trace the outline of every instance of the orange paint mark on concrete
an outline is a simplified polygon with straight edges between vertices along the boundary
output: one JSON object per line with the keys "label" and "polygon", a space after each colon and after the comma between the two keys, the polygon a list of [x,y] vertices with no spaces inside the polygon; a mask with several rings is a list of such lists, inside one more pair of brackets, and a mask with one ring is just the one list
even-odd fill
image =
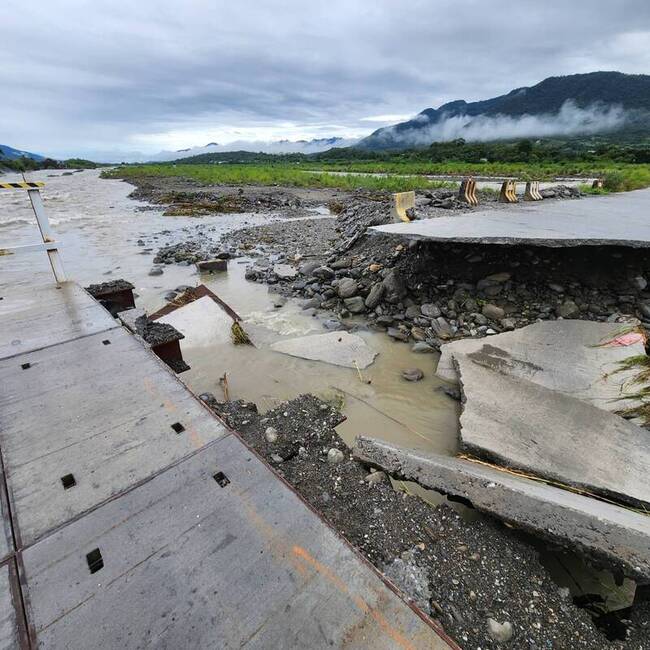
{"label": "orange paint mark on concrete", "polygon": [[358,609],[372,617],[384,633],[388,635],[398,646],[407,650],[415,650],[413,643],[389,623],[380,611],[370,606],[361,596],[351,593],[345,581],[338,576],[331,568],[325,565],[312,556],[306,549],[295,544],[292,549],[294,556],[311,566],[318,574],[324,577],[332,584],[343,594],[349,597]]}

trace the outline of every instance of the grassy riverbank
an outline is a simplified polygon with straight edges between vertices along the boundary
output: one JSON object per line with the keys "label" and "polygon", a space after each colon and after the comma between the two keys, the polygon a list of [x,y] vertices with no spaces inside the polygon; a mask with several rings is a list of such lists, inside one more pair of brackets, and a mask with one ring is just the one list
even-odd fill
{"label": "grassy riverbank", "polygon": [[[103,173],[108,176],[129,179],[166,176],[186,178],[210,184],[237,185],[258,185],[299,187],[382,190],[393,191],[421,190],[457,186],[444,181],[427,179],[424,175],[435,175],[496,177],[507,176],[523,180],[552,180],[565,177],[604,178],[606,191],[626,191],[650,186],[650,165],[618,163],[559,162],[539,163],[516,163],[418,162],[368,161],[364,162],[316,162],[248,164],[150,164],[119,167]],[[327,172],[380,173],[386,176],[339,175]]]}
{"label": "grassy riverbank", "polygon": [[349,176],[324,173],[312,173],[301,165],[291,164],[178,164],[173,166],[168,164],[151,164],[149,165],[123,166],[103,173],[105,177],[121,178],[134,180],[150,176],[158,177],[163,176],[187,178],[210,184],[235,185],[256,185],[319,188],[337,188],[351,191],[358,189],[396,191],[432,189],[444,187],[455,188],[456,184],[440,181],[433,181],[421,176],[404,177],[394,176],[379,177],[369,176]]}

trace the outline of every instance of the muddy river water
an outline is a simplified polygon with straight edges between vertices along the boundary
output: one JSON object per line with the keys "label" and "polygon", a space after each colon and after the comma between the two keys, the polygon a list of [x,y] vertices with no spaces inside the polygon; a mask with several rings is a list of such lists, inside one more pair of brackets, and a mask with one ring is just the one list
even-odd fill
{"label": "muddy river water", "polygon": [[[178,286],[204,283],[240,314],[246,324],[255,332],[256,348],[225,343],[204,344],[188,338],[182,342],[183,356],[192,369],[179,376],[196,394],[208,391],[221,398],[223,394],[219,379],[227,372],[230,398],[256,402],[261,411],[308,391],[340,405],[347,419],[337,430],[349,444],[360,433],[410,446],[449,454],[456,446],[458,404],[437,390],[441,382],[434,377],[436,355],[412,353],[408,345],[393,341],[381,333],[363,331],[359,333],[378,354],[375,363],[363,371],[363,382],[356,370],[296,358],[272,351],[268,345],[281,337],[325,332],[318,317],[308,315],[295,300],[276,310],[266,286],[244,280],[246,260],[230,260],[228,273],[199,275],[193,266],[166,265],[162,276],[148,275],[157,247],[183,239],[183,229],[194,228],[199,220],[213,238],[234,229],[281,219],[282,215],[233,214],[204,217],[163,217],[162,212],[128,198],[133,186],[118,180],[99,179],[99,171],[91,170],[65,175],[56,170],[31,173],[28,179],[45,181],[42,197],[53,229],[61,244],[61,252],[68,276],[82,285],[123,277],[136,285],[137,305],[151,312],[165,305],[164,295]],[[0,247],[40,241],[37,228],[25,191],[4,191],[0,193]],[[0,256],[0,284],[22,285],[53,281],[46,255],[40,251],[26,254]],[[424,373],[424,380],[413,384],[401,378],[402,369],[418,366]],[[144,253],[141,238],[152,249]],[[20,180],[6,175],[3,180]]]}
{"label": "muddy river water", "polygon": [[[59,171],[42,171],[29,174],[29,180],[45,181],[42,198],[58,241],[68,277],[82,285],[124,277],[136,286],[136,304],[151,313],[165,304],[165,294],[179,286],[203,283],[235,309],[254,336],[256,347],[217,343],[208,344],[188,338],[181,342],[184,357],[192,369],[179,376],[194,393],[211,392],[220,400],[223,396],[220,378],[227,373],[230,398],[255,402],[262,411],[307,391],[337,404],[348,419],[337,430],[349,444],[360,433],[400,444],[441,453],[453,453],[456,448],[459,405],[438,390],[442,382],[433,376],[438,355],[412,353],[409,345],[392,341],[383,333],[364,331],[358,332],[378,355],[374,363],[362,372],[363,382],[356,370],[300,359],[274,352],[268,345],[282,337],[324,332],[319,316],[309,316],[294,299],[279,309],[273,308],[274,297],[265,286],[244,280],[246,260],[230,260],[228,273],[200,276],[193,266],[166,265],[161,276],[149,276],[157,247],[180,240],[200,222],[212,239],[235,229],[283,218],[281,214],[233,214],[202,217],[163,217],[161,211],[127,197],[134,187],[121,181],[99,179],[99,171],[91,170],[70,174]],[[561,553],[549,553],[542,548],[544,562],[559,582],[577,593],[600,592],[612,606],[630,599],[630,585],[617,589],[609,575],[584,568],[577,557]],[[0,248],[41,241],[25,191],[0,191]],[[46,255],[42,251],[19,255],[0,255],[0,296],[4,286],[26,286],[53,281]],[[418,366],[424,373],[424,380],[412,384],[401,378],[402,369]],[[441,500],[410,485],[429,501]],[[19,176],[3,175],[4,182],[21,180]]]}

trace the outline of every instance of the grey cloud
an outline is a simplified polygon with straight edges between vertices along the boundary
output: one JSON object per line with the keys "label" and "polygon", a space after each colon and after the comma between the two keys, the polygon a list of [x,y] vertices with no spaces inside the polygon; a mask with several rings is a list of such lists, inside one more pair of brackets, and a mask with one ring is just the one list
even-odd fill
{"label": "grey cloud", "polygon": [[[365,116],[381,114],[412,114],[454,99],[476,100],[504,93],[515,87],[534,84],[547,76],[602,69],[642,72],[650,71],[650,4],[645,0],[573,2],[479,2],[475,0],[374,0],[334,0],[324,3],[272,0],[208,1],[142,0],[128,4],[105,0],[48,0],[47,4],[5,0],[0,28],[0,85],[3,95],[0,113],[0,142],[57,156],[148,148],[145,154],[174,146],[156,141],[157,134],[172,132],[203,133],[215,140],[222,129],[278,127],[287,122],[304,126],[304,138],[346,134],[323,132],[324,125],[341,125],[354,137],[369,131]],[[206,144],[190,140],[178,147]]]}

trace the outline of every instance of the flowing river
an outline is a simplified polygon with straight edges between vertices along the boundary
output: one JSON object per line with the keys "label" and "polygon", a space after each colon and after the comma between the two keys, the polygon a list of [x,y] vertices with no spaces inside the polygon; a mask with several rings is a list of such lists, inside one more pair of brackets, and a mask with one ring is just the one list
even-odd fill
{"label": "flowing river", "polygon": [[[363,331],[359,333],[379,355],[373,365],[363,371],[363,382],[356,370],[296,358],[271,351],[267,344],[282,336],[325,332],[318,317],[308,316],[294,299],[276,310],[266,286],[244,280],[245,260],[230,260],[228,273],[199,276],[193,266],[166,265],[162,276],[149,276],[157,247],[181,240],[200,223],[208,237],[216,239],[227,231],[283,218],[280,214],[230,214],[201,217],[164,217],[161,211],[127,197],[134,187],[122,181],[101,179],[96,169],[79,172],[43,171],[30,174],[28,179],[46,182],[41,194],[69,277],[84,286],[121,277],[135,284],[136,304],[152,313],[165,304],[164,294],[181,285],[205,284],[241,315],[245,323],[256,329],[258,348],[218,343],[206,346],[185,339],[180,345],[191,370],[179,376],[195,393],[212,392],[219,398],[223,397],[219,379],[227,372],[230,398],[254,401],[262,411],[300,394],[310,392],[341,405],[347,419],[337,430],[349,444],[357,434],[370,435],[413,447],[451,454],[456,447],[458,404],[437,390],[441,382],[434,377],[436,355],[411,353],[409,345],[394,342],[382,333]],[[41,241],[26,192],[5,190],[0,191],[0,248]],[[40,252],[0,256],[0,292],[4,285],[27,285],[53,281],[46,254]],[[419,366],[426,375],[421,382],[411,383],[401,378],[402,369]],[[21,180],[19,176],[5,175],[3,181]]]}

